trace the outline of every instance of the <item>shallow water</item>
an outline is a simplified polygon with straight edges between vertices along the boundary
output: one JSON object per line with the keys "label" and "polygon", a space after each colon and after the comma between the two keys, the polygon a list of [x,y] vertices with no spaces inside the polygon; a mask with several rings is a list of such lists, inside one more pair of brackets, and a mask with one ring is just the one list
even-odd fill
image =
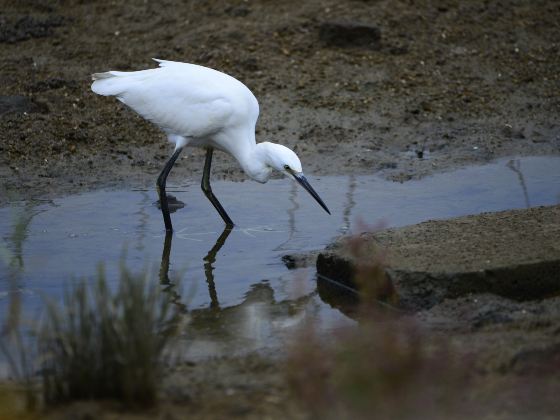
{"label": "shallow water", "polygon": [[[178,304],[192,312],[189,353],[192,357],[234,353],[271,347],[307,315],[320,319],[324,328],[352,321],[322,301],[317,293],[312,269],[288,270],[280,259],[283,255],[322,248],[333,238],[352,229],[359,219],[371,224],[381,222],[387,227],[414,224],[425,220],[447,218],[477,213],[560,203],[560,157],[528,157],[516,159],[505,159],[483,166],[472,167],[404,183],[394,183],[375,176],[341,176],[310,178],[311,183],[330,208],[332,215],[327,215],[303,189],[288,180],[274,180],[265,185],[249,182],[213,182],[213,190],[237,225],[231,232],[223,231],[222,221],[201,192],[197,181],[168,189],[187,205],[171,215],[176,230],[171,240],[164,235],[161,213],[155,205],[156,195],[153,190],[98,191],[47,201],[15,201],[0,211],[0,322],[5,318],[10,295],[17,293],[22,299],[25,317],[35,317],[40,311],[43,294],[57,298],[61,297],[65,286],[74,281],[94,279],[99,264],[103,262],[110,281],[118,279],[119,262],[124,259],[128,267],[138,270],[148,268]],[[178,277],[182,279],[180,287],[175,284]]]}

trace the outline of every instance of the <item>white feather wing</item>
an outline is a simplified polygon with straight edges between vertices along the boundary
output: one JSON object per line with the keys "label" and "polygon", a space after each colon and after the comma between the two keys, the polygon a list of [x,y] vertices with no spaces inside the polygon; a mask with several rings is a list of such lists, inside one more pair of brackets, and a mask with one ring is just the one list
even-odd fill
{"label": "white feather wing", "polygon": [[146,119],[151,121],[168,133],[193,138],[208,137],[225,128],[248,123],[254,125],[258,116],[258,103],[248,88],[236,79],[214,70],[190,64],[159,60],[161,68],[132,72],[112,72],[93,74],[92,90],[98,94],[115,96]]}

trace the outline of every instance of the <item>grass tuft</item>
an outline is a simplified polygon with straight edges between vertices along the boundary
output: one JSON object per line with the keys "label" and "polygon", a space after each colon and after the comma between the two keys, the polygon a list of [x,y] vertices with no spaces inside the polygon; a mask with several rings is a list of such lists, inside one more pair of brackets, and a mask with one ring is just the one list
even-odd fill
{"label": "grass tuft", "polygon": [[369,319],[362,319],[361,324],[355,328],[346,328],[334,331],[329,337],[320,336],[316,327],[312,324],[307,325],[296,338],[296,344],[289,350],[287,376],[288,384],[295,398],[312,418],[331,419],[343,418],[364,419],[389,419],[445,418],[458,412],[460,391],[468,380],[466,369],[451,354],[447,346],[430,339],[409,321],[392,319],[380,314],[376,317],[369,311]]}
{"label": "grass tuft", "polygon": [[44,400],[47,405],[82,399],[114,399],[129,405],[149,406],[156,402],[159,380],[161,376],[162,358],[167,345],[176,332],[180,315],[176,307],[172,305],[167,295],[161,293],[157,286],[148,283],[146,274],[133,274],[122,264],[118,289],[113,293],[109,291],[104,270],[100,267],[96,283],[90,289],[83,283],[66,292],[63,306],[48,301],[46,315],[40,327],[37,339],[38,353],[42,357],[40,375],[42,380]]}

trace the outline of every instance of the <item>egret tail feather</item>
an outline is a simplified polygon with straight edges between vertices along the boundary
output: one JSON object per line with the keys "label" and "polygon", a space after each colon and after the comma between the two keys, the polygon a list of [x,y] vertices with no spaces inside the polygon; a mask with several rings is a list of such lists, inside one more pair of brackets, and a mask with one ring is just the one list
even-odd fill
{"label": "egret tail feather", "polygon": [[97,81],[95,80],[100,80],[109,78],[114,77],[114,76],[115,75],[110,72],[103,72],[101,73],[95,73],[90,76],[92,76],[92,80]]}

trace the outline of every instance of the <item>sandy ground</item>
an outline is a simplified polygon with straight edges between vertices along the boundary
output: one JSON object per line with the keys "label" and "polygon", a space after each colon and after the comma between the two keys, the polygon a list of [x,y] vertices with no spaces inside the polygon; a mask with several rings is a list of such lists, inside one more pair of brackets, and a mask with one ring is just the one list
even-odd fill
{"label": "sandy ground", "polygon": [[[307,173],[319,175],[380,172],[390,179],[403,181],[504,156],[560,154],[560,9],[555,2],[543,0],[470,1],[390,0],[223,1],[213,0],[203,2],[170,0],[160,2],[132,1],[0,1],[0,205],[14,198],[49,197],[101,187],[152,184],[172,150],[162,133],[112,98],[98,97],[90,91],[90,73],[108,70],[133,70],[154,67],[151,57],[192,62],[222,70],[242,80],[259,98],[261,109],[256,138],[286,144],[299,154]],[[216,372],[232,374],[236,399],[227,395],[229,388],[218,386],[222,376],[208,372],[193,399],[212,389],[212,396],[222,395],[225,415],[282,417],[287,398],[275,364],[267,359],[265,372],[254,386],[247,386],[246,371],[254,381],[263,370],[241,361],[226,360]],[[202,168],[202,151],[192,150],[179,161],[169,179],[200,178]],[[234,180],[245,179],[235,160],[223,154],[216,154],[213,177]],[[367,24],[365,39],[348,29],[347,25]],[[499,344],[505,348],[515,345],[519,331]],[[192,413],[212,418],[207,406],[199,406]],[[460,330],[457,335],[464,343],[477,336]],[[262,396],[262,387],[280,391]]]}

